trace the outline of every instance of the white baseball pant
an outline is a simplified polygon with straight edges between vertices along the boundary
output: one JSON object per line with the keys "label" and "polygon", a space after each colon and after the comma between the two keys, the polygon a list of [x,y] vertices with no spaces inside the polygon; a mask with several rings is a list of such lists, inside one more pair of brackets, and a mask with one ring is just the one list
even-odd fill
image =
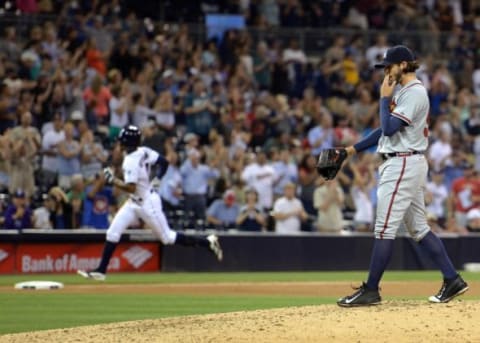
{"label": "white baseball pant", "polygon": [[168,222],[164,213],[163,213],[161,200],[157,192],[152,191],[141,201],[136,201],[132,199],[127,200],[114,217],[110,226],[106,233],[107,241],[118,243],[124,231],[129,227],[139,222],[139,218],[145,223],[147,227],[151,228],[155,234],[163,244],[174,244],[177,235],[176,232],[170,229]]}

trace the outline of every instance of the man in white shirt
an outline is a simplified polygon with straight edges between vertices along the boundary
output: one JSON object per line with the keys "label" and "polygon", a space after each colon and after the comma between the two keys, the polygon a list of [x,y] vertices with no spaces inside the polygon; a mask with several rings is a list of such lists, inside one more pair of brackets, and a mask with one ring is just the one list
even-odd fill
{"label": "man in white shirt", "polygon": [[123,127],[127,126],[129,122],[128,107],[128,102],[127,97],[122,94],[121,86],[116,86],[112,88],[112,96],[109,101],[110,117],[110,137],[111,139],[115,138]]}
{"label": "man in white shirt", "polygon": [[242,180],[246,183],[247,187],[255,189],[259,195],[259,205],[264,209],[268,210],[272,208],[273,200],[273,185],[276,178],[275,170],[267,162],[266,153],[262,151],[257,153],[256,162],[255,162],[246,166],[241,175]]}
{"label": "man in white shirt", "polygon": [[426,184],[426,199],[427,205],[426,209],[428,214],[437,218],[437,222],[439,220],[445,219],[446,215],[445,210],[446,204],[449,194],[446,186],[443,181],[443,172],[438,172],[432,171],[432,180]]}
{"label": "man in white shirt", "polygon": [[272,214],[275,219],[275,232],[283,234],[292,234],[300,232],[301,226],[301,221],[307,220],[308,216],[300,200],[295,197],[295,185],[292,183],[287,183],[284,188],[284,196],[276,200],[273,209]]}
{"label": "man in white shirt", "polygon": [[385,54],[388,49],[387,39],[385,35],[381,34],[377,36],[377,37],[375,45],[369,47],[366,51],[366,56],[365,56],[369,63],[370,67],[372,67],[380,61]]}
{"label": "man in white shirt", "polygon": [[299,47],[299,43],[297,39],[293,38],[290,42],[289,46],[283,52],[282,58],[284,63],[288,66],[288,76],[289,80],[293,82],[295,79],[295,65],[303,65],[307,63],[307,58],[303,50]]}
{"label": "man in white shirt", "polygon": [[59,142],[65,140],[65,135],[63,129],[63,121],[60,113],[54,114],[53,123],[53,129],[46,132],[42,138],[42,143],[41,143],[43,155],[42,162],[42,169],[47,172],[56,173],[58,169],[57,154],[58,156],[57,146]]}
{"label": "man in white shirt", "polygon": [[437,140],[432,144],[429,150],[428,157],[430,163],[431,163],[433,171],[437,172],[441,170],[446,166],[452,164],[450,158],[452,154],[451,137],[449,132],[442,128],[439,132],[439,136]]}

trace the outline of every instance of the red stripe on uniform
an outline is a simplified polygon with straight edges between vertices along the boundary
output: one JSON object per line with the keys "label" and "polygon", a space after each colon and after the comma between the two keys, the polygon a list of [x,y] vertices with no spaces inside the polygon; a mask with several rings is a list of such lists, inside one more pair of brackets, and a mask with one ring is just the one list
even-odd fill
{"label": "red stripe on uniform", "polygon": [[380,233],[380,239],[383,239],[383,235],[388,225],[388,222],[393,204],[394,200],[404,173],[406,164],[406,159],[404,156],[403,161],[403,163],[401,171],[391,198],[388,209],[383,229]]}
{"label": "red stripe on uniform", "polygon": [[409,124],[413,123],[412,122],[409,118],[401,114],[394,112],[391,113],[391,114],[396,117],[397,117],[402,120],[403,120]]}

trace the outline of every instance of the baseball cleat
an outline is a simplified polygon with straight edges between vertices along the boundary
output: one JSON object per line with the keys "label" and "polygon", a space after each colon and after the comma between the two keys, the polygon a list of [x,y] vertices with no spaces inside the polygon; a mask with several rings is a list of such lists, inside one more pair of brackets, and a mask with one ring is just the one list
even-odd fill
{"label": "baseball cleat", "polygon": [[446,303],[458,296],[466,292],[469,288],[467,283],[462,279],[460,275],[457,275],[457,277],[453,279],[449,280],[444,280],[441,288],[437,294],[428,298],[429,302],[436,303]]}
{"label": "baseball cleat", "polygon": [[78,274],[85,278],[89,279],[93,279],[97,281],[105,281],[106,277],[107,276],[103,273],[95,271],[91,271],[77,270],[77,274]]}
{"label": "baseball cleat", "polygon": [[209,248],[216,256],[219,261],[222,261],[223,257],[223,252],[221,247],[217,236],[215,235],[210,235],[206,237],[209,242]]}
{"label": "baseball cleat", "polygon": [[342,307],[355,307],[366,306],[377,305],[381,303],[381,297],[378,291],[379,290],[369,289],[364,282],[360,287],[356,288],[356,292],[349,296],[341,298],[337,301],[337,304]]}

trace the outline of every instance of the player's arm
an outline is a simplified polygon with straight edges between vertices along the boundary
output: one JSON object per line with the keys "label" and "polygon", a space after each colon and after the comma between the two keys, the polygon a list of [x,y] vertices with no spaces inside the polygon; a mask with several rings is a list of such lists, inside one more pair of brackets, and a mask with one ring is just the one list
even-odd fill
{"label": "player's arm", "polygon": [[386,74],[382,83],[380,90],[380,120],[383,136],[392,136],[402,128],[409,125],[411,121],[408,117],[398,112],[393,111],[391,114],[390,109],[390,103],[393,92],[397,82],[391,82],[388,74]]}
{"label": "player's arm", "polygon": [[103,172],[106,183],[114,186],[123,191],[130,193],[135,193],[136,189],[136,182],[138,177],[137,173],[133,170],[124,170],[125,177],[125,181],[122,180],[114,176],[114,170],[108,167],[103,170]]}
{"label": "player's arm", "polygon": [[160,179],[164,176],[168,168],[169,162],[165,157],[160,154],[159,154],[156,163],[155,161],[155,165],[158,167],[157,172],[157,177]]}
{"label": "player's arm", "polygon": [[364,151],[378,144],[378,142],[382,134],[382,128],[378,128],[373,131],[366,137],[352,146],[346,147],[346,150],[349,156],[353,155],[356,153]]}
{"label": "player's arm", "polygon": [[392,115],[389,108],[390,102],[390,97],[382,97],[380,100],[380,120],[382,133],[386,136],[392,136],[397,132],[403,127],[408,125],[407,122],[397,117]]}

